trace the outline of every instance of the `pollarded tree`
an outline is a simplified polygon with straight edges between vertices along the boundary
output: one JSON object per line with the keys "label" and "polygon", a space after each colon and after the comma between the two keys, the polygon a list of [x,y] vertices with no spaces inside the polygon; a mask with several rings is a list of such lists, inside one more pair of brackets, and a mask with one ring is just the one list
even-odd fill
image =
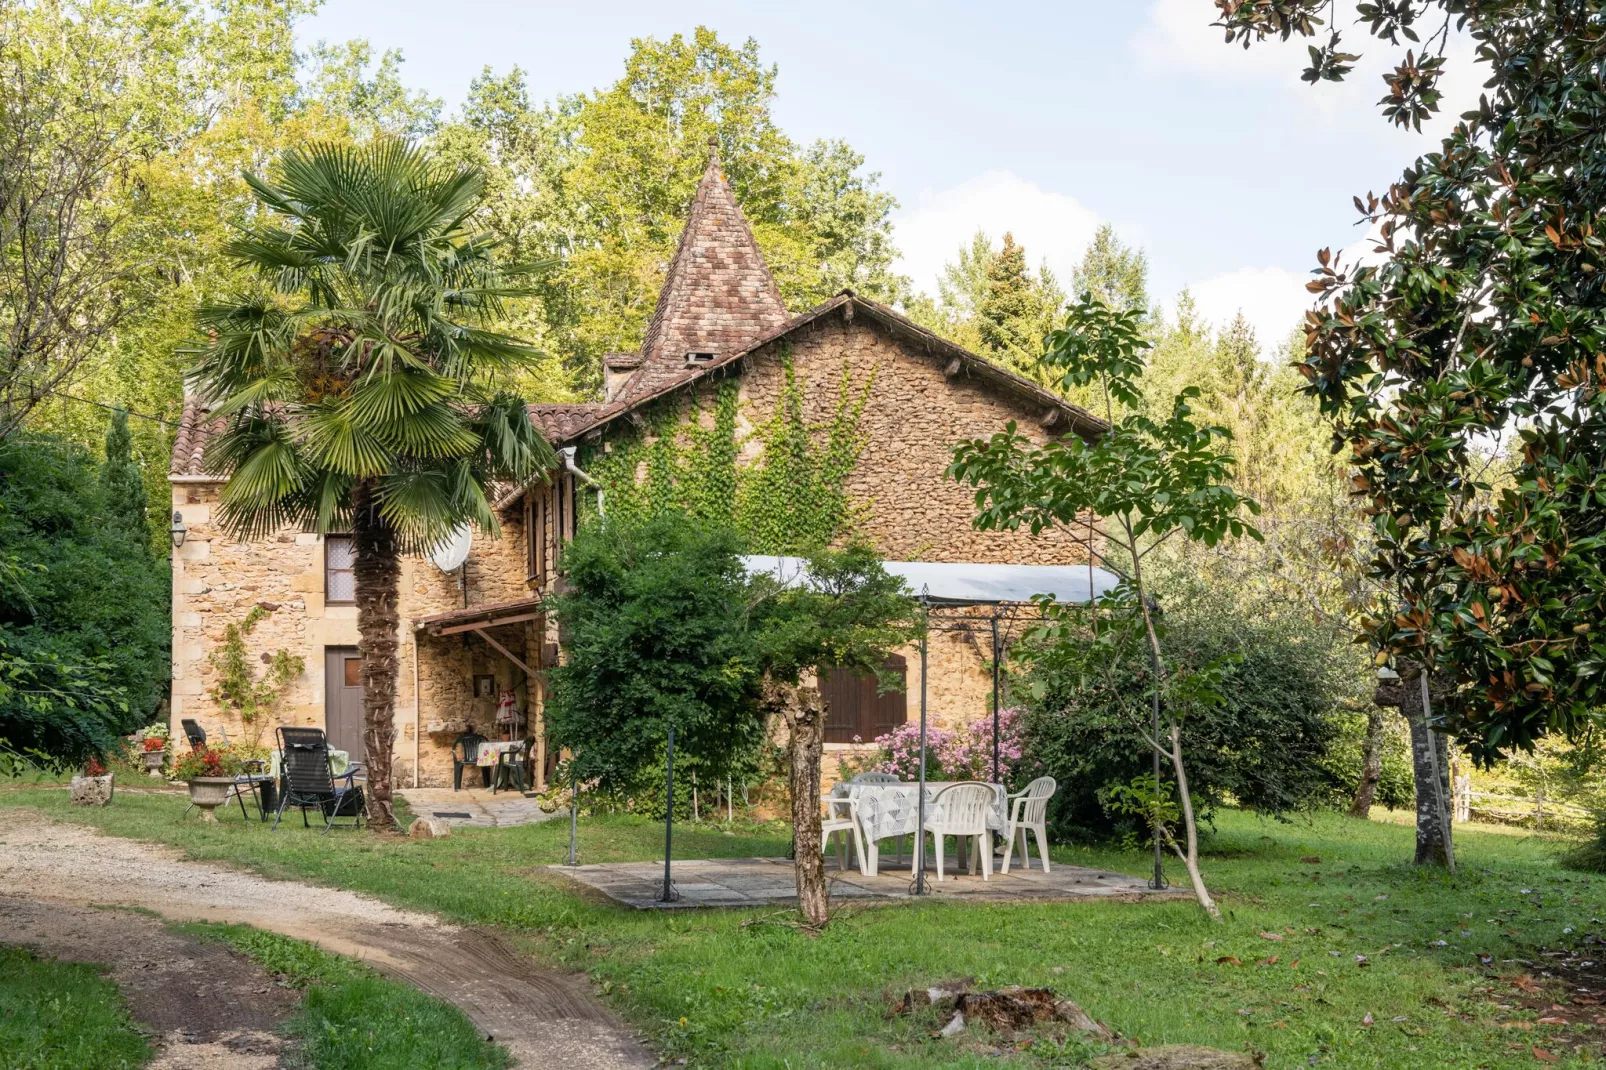
{"label": "pollarded tree", "polygon": [[371,827],[394,828],[390,784],[397,663],[400,555],[426,550],[467,522],[493,533],[498,526],[486,487],[496,481],[523,481],[554,462],[552,450],[532,427],[520,398],[488,388],[491,376],[536,361],[537,351],[479,325],[498,314],[502,300],[517,293],[493,258],[495,242],[474,231],[470,222],[481,200],[482,180],[476,169],[443,167],[422,151],[393,140],[376,140],[362,147],[320,144],[285,152],[268,178],[247,176],[263,211],[228,251],[261,280],[260,291],[199,312],[210,341],[196,348],[191,380],[225,426],[207,445],[207,470],[229,477],[219,500],[221,525],[241,538],[259,539],[286,526],[353,534]]}
{"label": "pollarded tree", "polygon": [[[1143,568],[1144,558],[1174,534],[1212,547],[1229,536],[1260,535],[1241,515],[1259,508],[1230,485],[1234,467],[1228,430],[1194,423],[1195,387],[1176,394],[1168,412],[1155,418],[1142,411],[1141,380],[1150,343],[1141,335],[1143,308],[1115,310],[1088,294],[1068,311],[1065,326],[1051,335],[1043,363],[1061,371],[1064,388],[1093,386],[1102,393],[1111,427],[1092,443],[1073,434],[1038,447],[1011,423],[993,438],[964,441],[955,446],[949,476],[977,487],[975,525],[982,529],[1063,529],[1124,580],[1102,605],[1104,620],[1088,632],[1053,604],[1040,637],[1052,643],[1087,646],[1096,662],[1109,664],[1137,649],[1147,652],[1153,671],[1149,698],[1164,705],[1165,716],[1154,730],[1134,725],[1171,768],[1177,789],[1174,803],[1165,801],[1159,782],[1125,788],[1129,800],[1141,794],[1157,838],[1167,843],[1184,863],[1200,905],[1215,918],[1220,916],[1198,869],[1197,827],[1182,749],[1181,718],[1188,708],[1220,701],[1216,687],[1225,670],[1218,662],[1182,671],[1167,661],[1161,642],[1163,636]],[[1174,808],[1183,821],[1186,844],[1175,841],[1162,817]],[[1116,403],[1128,407],[1128,414],[1116,419]]]}
{"label": "pollarded tree", "polygon": [[[851,545],[842,550],[821,550],[810,557],[805,574],[786,586],[759,577],[753,582],[761,709],[786,723],[790,796],[794,829],[794,858],[799,907],[808,925],[817,929],[828,922],[828,899],[822,846],[819,792],[826,712],[818,687],[817,673],[834,666],[882,676],[889,654],[917,638],[923,623],[917,605],[901,578],[888,574],[874,552],[864,545]],[[882,679],[883,687],[899,683]]]}

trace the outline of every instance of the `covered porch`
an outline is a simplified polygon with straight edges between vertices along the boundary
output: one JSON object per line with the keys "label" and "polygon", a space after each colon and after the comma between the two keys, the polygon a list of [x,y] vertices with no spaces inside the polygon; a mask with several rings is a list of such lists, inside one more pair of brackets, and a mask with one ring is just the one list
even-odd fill
{"label": "covered porch", "polygon": [[475,605],[416,618],[413,623],[413,682],[416,699],[412,788],[452,791],[458,776],[463,790],[483,789],[492,766],[459,769],[454,766],[454,747],[465,735],[481,737],[495,745],[523,743],[524,784],[529,791],[544,791],[556,756],[548,754],[541,719],[545,685],[544,668],[556,661],[556,648],[545,642],[545,609],[539,596],[509,601]]}

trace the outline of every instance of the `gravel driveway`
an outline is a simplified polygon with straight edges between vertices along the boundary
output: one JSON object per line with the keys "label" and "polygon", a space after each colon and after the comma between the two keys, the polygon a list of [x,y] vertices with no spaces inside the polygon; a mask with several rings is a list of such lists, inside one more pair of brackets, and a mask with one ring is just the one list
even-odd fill
{"label": "gravel driveway", "polygon": [[[48,822],[31,811],[0,810],[0,887],[7,896],[26,901],[141,907],[173,920],[243,923],[302,939],[356,959],[458,1006],[486,1033],[508,1048],[520,1065],[565,1070],[646,1070],[657,1061],[618,1019],[594,1000],[583,981],[562,973],[534,969],[497,937],[479,930],[448,925],[433,915],[402,910],[357,893],[266,878],[214,864],[187,860],[170,848],[101,834],[81,826]],[[23,943],[11,935],[6,913],[0,913],[0,943]]]}

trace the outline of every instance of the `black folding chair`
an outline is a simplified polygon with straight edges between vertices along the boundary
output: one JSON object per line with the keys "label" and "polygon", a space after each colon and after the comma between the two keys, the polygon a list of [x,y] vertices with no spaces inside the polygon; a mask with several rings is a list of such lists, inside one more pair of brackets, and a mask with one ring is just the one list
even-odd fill
{"label": "black folding chair", "polygon": [[277,731],[281,760],[281,795],[273,826],[275,831],[287,806],[295,806],[301,810],[305,827],[310,827],[306,814],[309,807],[316,807],[325,819],[325,835],[339,817],[353,817],[355,827],[361,828],[364,802],[362,788],[354,783],[359,768],[354,765],[338,778],[332,776],[328,742],[322,729],[281,727]]}
{"label": "black folding chair", "polygon": [[181,720],[181,724],[192,750],[198,750],[205,746],[207,738],[205,731],[195,720],[186,718]]}

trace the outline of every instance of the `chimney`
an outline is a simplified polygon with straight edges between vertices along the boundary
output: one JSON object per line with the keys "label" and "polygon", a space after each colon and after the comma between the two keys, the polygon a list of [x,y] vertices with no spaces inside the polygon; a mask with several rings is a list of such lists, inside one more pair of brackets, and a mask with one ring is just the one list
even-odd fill
{"label": "chimney", "polygon": [[639,354],[611,353],[603,357],[604,377],[604,403],[611,403],[621,396],[626,385],[641,366],[642,360]]}

